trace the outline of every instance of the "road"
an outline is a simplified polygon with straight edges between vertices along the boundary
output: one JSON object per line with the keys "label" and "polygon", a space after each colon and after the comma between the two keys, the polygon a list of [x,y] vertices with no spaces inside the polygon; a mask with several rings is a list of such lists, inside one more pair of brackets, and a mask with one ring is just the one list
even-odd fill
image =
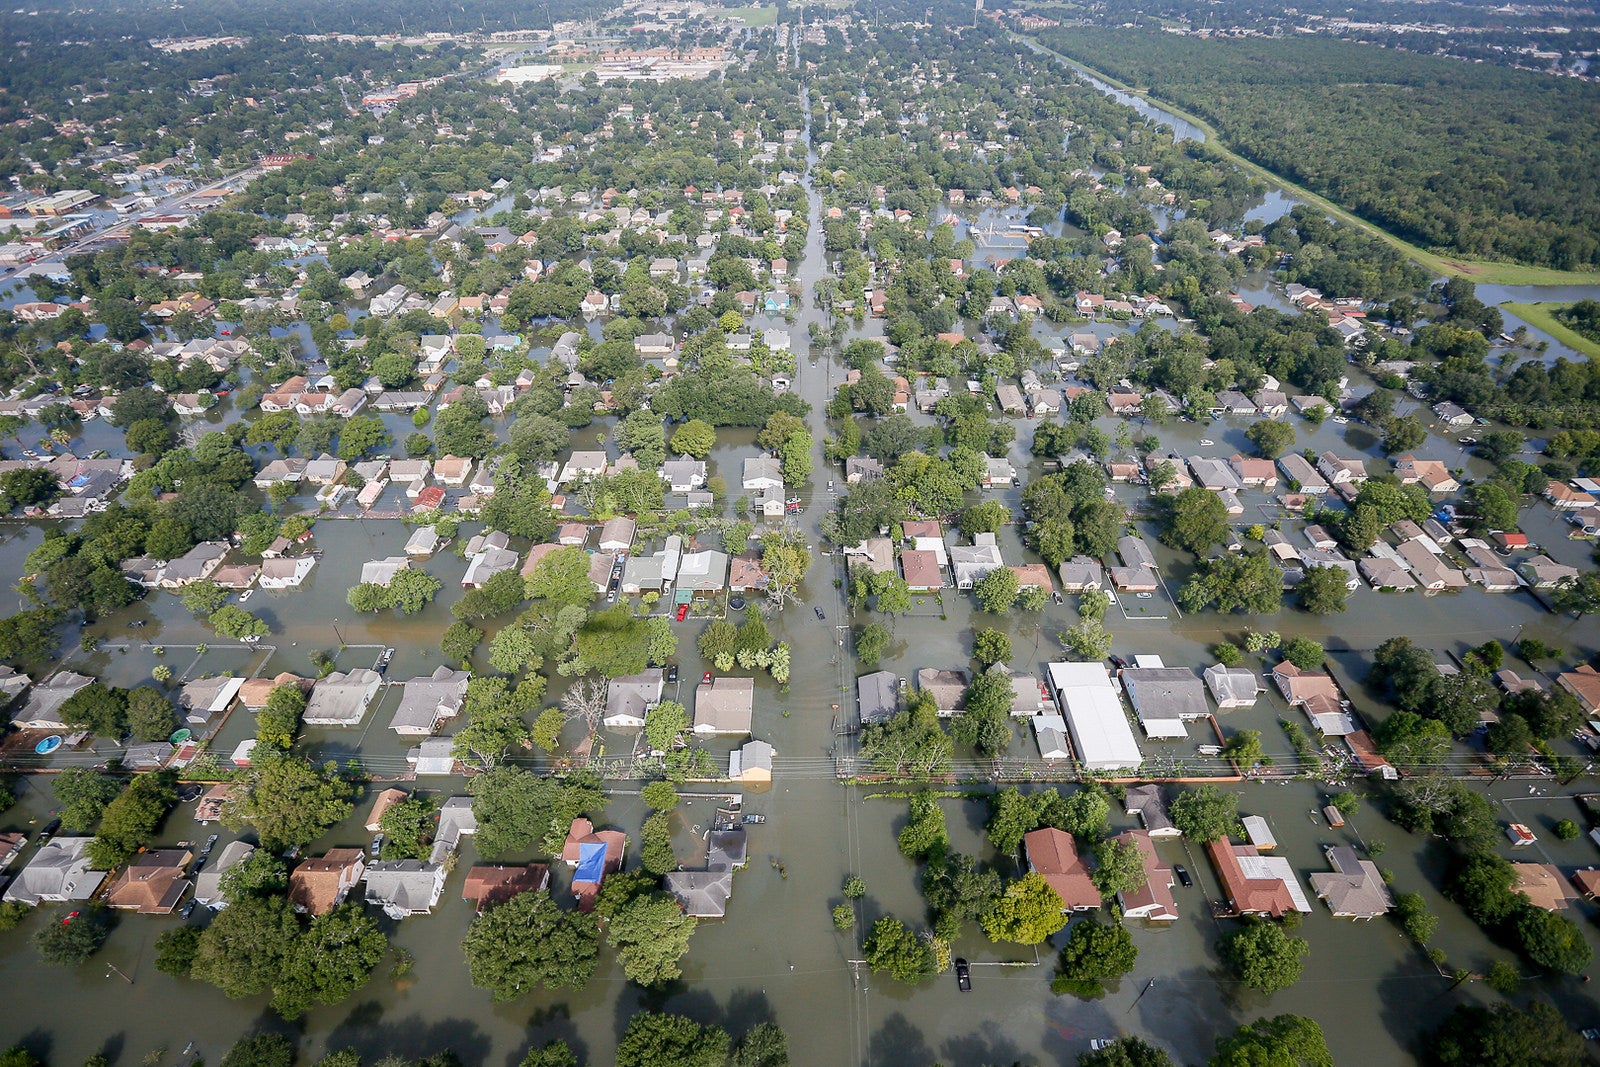
{"label": "road", "polygon": [[141,212],[98,229],[78,240],[56,251],[52,258],[64,259],[68,256],[79,253],[98,243],[119,237],[129,231],[139,218],[146,215],[172,212],[184,206],[196,197],[215,191],[236,181],[247,183],[265,172],[260,166],[253,164],[234,171],[206,185],[169,198],[157,204],[154,208]]}

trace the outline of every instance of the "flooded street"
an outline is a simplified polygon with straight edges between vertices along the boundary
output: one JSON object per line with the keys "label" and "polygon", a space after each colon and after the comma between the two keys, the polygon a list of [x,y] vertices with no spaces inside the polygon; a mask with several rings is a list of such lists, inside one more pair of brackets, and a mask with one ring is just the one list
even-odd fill
{"label": "flooded street", "polygon": [[[815,473],[800,518],[816,557],[800,599],[771,623],[794,650],[788,690],[757,678],[754,736],[775,746],[774,783],[746,794],[745,809],[768,817],[749,831],[749,865],[736,878],[726,920],[701,923],[685,959],[683,980],[653,994],[627,983],[608,951],[593,982],[581,993],[533,993],[495,1006],[486,992],[472,988],[461,946],[473,912],[460,898],[461,871],[478,860],[469,838],[434,915],[397,922],[380,919],[396,946],[417,960],[409,976],[395,981],[386,962],[348,1003],[312,1011],[296,1027],[269,1011],[266,998],[230,1001],[208,984],[178,981],[154,969],[156,939],[177,920],[122,917],[103,952],[75,971],[45,968],[25,939],[46,918],[36,914],[0,942],[0,987],[8,992],[0,1040],[47,1047],[53,1063],[74,1064],[103,1049],[127,1064],[165,1048],[167,1063],[188,1044],[214,1064],[240,1034],[257,1027],[298,1030],[308,1062],[327,1050],[356,1046],[366,1057],[453,1050],[465,1064],[514,1065],[529,1046],[562,1037],[590,1064],[611,1063],[617,1039],[629,1018],[644,1007],[681,1013],[739,1031],[772,1020],[787,1031],[794,1063],[886,1067],[1074,1062],[1094,1038],[1141,1034],[1197,1064],[1212,1052],[1212,1040],[1248,1019],[1288,1012],[1320,1021],[1336,1063],[1378,1067],[1411,1063],[1411,1042],[1462,1000],[1487,998],[1482,982],[1456,987],[1393,923],[1335,920],[1319,902],[1297,931],[1311,943],[1304,979],[1270,999],[1242,990],[1223,976],[1215,946],[1231,921],[1212,919],[1208,901],[1220,895],[1203,851],[1163,840],[1159,852],[1167,863],[1183,863],[1197,883],[1176,890],[1180,921],[1159,925],[1130,923],[1140,959],[1102,1001],[1085,1001],[1049,992],[1056,949],[992,945],[970,924],[952,951],[973,963],[973,991],[962,993],[949,973],[911,989],[858,964],[864,928],[885,914],[925,925],[916,868],[896,847],[905,798],[839,784],[833,758],[855,745],[837,724],[850,714],[859,666],[851,659],[842,556],[823,555],[819,523],[832,503],[822,410],[846,368],[827,357],[812,360],[802,351],[808,325],[821,319],[809,297],[824,274],[822,199],[809,174],[816,166],[814,141],[806,183],[810,229],[798,276],[807,294],[793,323],[756,315],[751,328],[786,328],[797,339],[796,389],[812,407]],[[325,519],[314,528],[322,558],[298,591],[256,591],[247,607],[271,624],[272,635],[255,651],[218,639],[169,593],[158,593],[89,629],[102,642],[95,654],[77,651],[78,634],[67,636],[67,665],[131,687],[146,680],[159,662],[184,679],[223,672],[315,674],[311,656],[327,652],[341,670],[371,666],[382,648],[395,648],[390,683],[432,672],[466,564],[452,548],[421,565],[445,584],[439,599],[416,616],[356,614],[345,600],[365,561],[401,554],[409,529],[396,519]],[[1286,609],[1270,618],[1181,617],[1167,593],[1148,601],[1124,599],[1105,619],[1119,655],[1159,654],[1169,666],[1213,663],[1212,648],[1252,627],[1309,636],[1326,643],[1334,672],[1359,710],[1380,721],[1387,712],[1363,687],[1367,652],[1395,634],[1456,654],[1487,639],[1529,637],[1591,655],[1600,643],[1594,620],[1553,616],[1528,594],[1387,595],[1362,587],[1344,615],[1317,617]],[[1436,891],[1443,849],[1402,832],[1369,802],[1342,828],[1328,827],[1328,785],[1298,780],[1228,786],[1240,795],[1240,813],[1269,816],[1277,842],[1301,880],[1329,868],[1322,849],[1330,845],[1378,843],[1395,892],[1421,892],[1441,922],[1433,945],[1448,955],[1447,967],[1481,972],[1510,957]],[[972,630],[1004,629],[1014,642],[1013,668],[1038,673],[1061,653],[1057,634],[1078,620],[1072,601],[1004,618],[977,611],[971,596],[948,589],[892,622],[893,639],[881,667],[908,678],[924,667],[971,669]],[[392,686],[347,730],[311,728],[296,750],[312,759],[356,760],[377,779],[403,775],[410,743],[387,728],[400,693]],[[1148,426],[1166,450],[1226,457],[1250,451],[1245,420]],[[1525,781],[1491,786],[1502,820],[1516,818],[1542,829],[1577,812],[1569,797],[1533,793]],[[953,847],[1015,872],[1014,859],[994,855],[981,830],[988,814],[986,799],[953,796],[943,801]],[[1305,721],[1269,691],[1255,706],[1220,713],[1224,728],[1260,730],[1266,751],[1281,760],[1293,755],[1279,718]],[[672,813],[679,861],[690,864],[722,788],[712,784],[686,786],[687,802]],[[1296,419],[1295,448],[1373,456],[1376,444],[1363,427]],[[1549,997],[1578,1025],[1600,1025],[1600,1001],[1575,979],[1535,979],[1528,986]],[[1536,506],[1524,528],[1561,562],[1579,565],[1589,546],[1565,539],[1558,520]],[[733,482],[755,448],[753,431],[720,431],[709,473]],[[700,660],[695,621],[678,625],[678,697],[692,706],[691,688],[711,665]],[[53,807],[47,781],[36,779],[0,827],[35,832]],[[0,527],[0,570],[17,575],[43,527],[20,523]],[[597,822],[637,835],[647,809],[624,782]],[[837,933],[831,907],[843,901],[841,882],[858,874],[868,886],[856,932]],[[309,850],[365,845],[371,790],[352,816]],[[1595,844],[1541,836],[1547,859],[1567,867],[1600,861]],[[1417,453],[1482,477],[1489,468],[1440,435]],[[1155,544],[1153,524],[1137,525],[1154,550],[1169,592],[1187,577],[1187,557]],[[216,831],[196,824],[183,804],[166,820],[162,843],[186,842]],[[1024,483],[1047,471],[1029,452],[1032,424],[1020,422],[1011,455]],[[212,743],[222,756],[255,733],[250,714],[238,710]],[[1149,756],[1195,761],[1200,740],[1141,743]],[[1242,493],[1248,511],[1235,525],[1272,521],[1277,511],[1260,490]],[[1009,525],[999,536],[1007,561],[1038,562]],[[114,447],[117,434],[101,421],[86,429],[87,447]],[[1263,276],[1241,291],[1255,303],[1282,299]],[[448,795],[464,792],[461,778],[424,779],[421,786]],[[1019,726],[1008,754],[1032,759],[1034,739]],[[57,756],[55,767],[116,754],[104,743],[94,752]],[[1118,500],[1133,509],[1146,499],[1143,487],[1117,486]],[[1020,512],[1020,487],[970,498],[995,498]],[[1047,346],[1084,325],[1038,329]],[[626,751],[632,736],[606,737],[607,752]],[[553,891],[565,891],[570,872],[552,868]],[[1114,807],[1113,831],[1138,824]],[[882,323],[870,322],[850,336],[881,336]],[[1527,676],[1538,672],[1508,656],[1507,665]],[[409,419],[386,419],[400,439]],[[1270,211],[1293,203],[1269,194]]]}

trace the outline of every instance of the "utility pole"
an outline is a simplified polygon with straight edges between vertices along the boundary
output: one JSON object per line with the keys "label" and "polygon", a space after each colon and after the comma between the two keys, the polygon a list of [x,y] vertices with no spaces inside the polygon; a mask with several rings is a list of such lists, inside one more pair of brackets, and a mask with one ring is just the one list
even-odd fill
{"label": "utility pole", "polygon": [[[131,985],[134,984],[132,979],[126,974],[114,965],[108,962],[107,965],[111,970],[121,977]],[[106,977],[110,977],[109,973]]]}
{"label": "utility pole", "polygon": [[1127,1013],[1131,1013],[1134,1008],[1150,990],[1155,985],[1156,979],[1153,977],[1148,980],[1147,984],[1127,1010]]}

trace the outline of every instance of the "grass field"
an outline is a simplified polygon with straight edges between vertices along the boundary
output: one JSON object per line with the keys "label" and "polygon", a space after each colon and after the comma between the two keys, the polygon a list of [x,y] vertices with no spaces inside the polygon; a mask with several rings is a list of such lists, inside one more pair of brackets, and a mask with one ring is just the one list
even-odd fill
{"label": "grass field", "polygon": [[754,28],[762,28],[774,26],[777,21],[777,6],[751,6],[738,8],[716,10],[709,13],[715,16],[740,21],[746,26]]}
{"label": "grass field", "polygon": [[1533,303],[1520,303],[1508,302],[1499,306],[1506,311],[1532,326],[1545,332],[1569,347],[1593,359],[1600,359],[1600,345],[1567,327],[1555,317],[1554,312],[1571,305],[1551,302]]}
{"label": "grass field", "polygon": [[1211,145],[1240,167],[1280,187],[1333,217],[1366,230],[1397,248],[1424,268],[1442,275],[1461,277],[1478,283],[1508,285],[1583,285],[1600,284],[1600,273],[1568,271],[1522,264],[1481,261],[1445,256],[1418,247],[1301,186],[1233,152],[1210,124],[1174,105],[1151,97],[1147,92],[1124,83],[1087,65],[1046,48],[1029,38],[1020,38],[1041,50],[1083,68],[1099,79],[1125,92],[1131,93],[1201,129]]}

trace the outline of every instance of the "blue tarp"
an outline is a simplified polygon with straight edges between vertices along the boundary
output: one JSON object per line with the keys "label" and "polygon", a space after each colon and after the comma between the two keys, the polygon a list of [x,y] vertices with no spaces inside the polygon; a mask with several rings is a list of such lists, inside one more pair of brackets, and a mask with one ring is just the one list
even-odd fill
{"label": "blue tarp", "polygon": [[579,845],[579,861],[573,876],[573,882],[589,882],[598,883],[603,880],[607,849],[603,842],[586,842]]}

